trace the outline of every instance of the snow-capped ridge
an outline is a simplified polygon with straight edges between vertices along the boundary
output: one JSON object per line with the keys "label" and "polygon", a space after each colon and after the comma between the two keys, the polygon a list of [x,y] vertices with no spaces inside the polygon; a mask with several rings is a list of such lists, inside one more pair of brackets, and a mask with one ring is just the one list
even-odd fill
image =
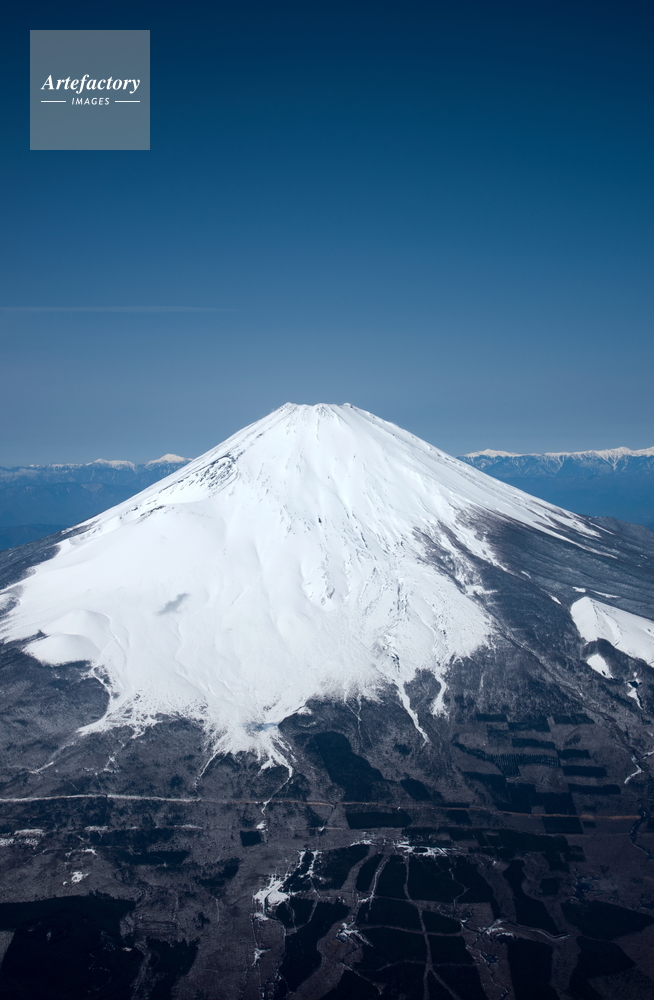
{"label": "snow-capped ridge", "polygon": [[621,446],[619,447],[599,450],[565,451],[538,453],[514,453],[506,451],[487,449],[467,453],[461,457],[465,459],[486,457],[491,458],[559,459],[564,460],[569,458],[576,459],[600,459],[607,462],[614,462],[622,458],[631,456],[636,457],[654,457],[654,446],[648,448],[636,450]]}
{"label": "snow-capped ridge", "polygon": [[469,453],[461,457],[465,458],[486,457],[520,457],[518,453],[514,453],[506,451],[487,449]]}
{"label": "snow-capped ridge", "polygon": [[191,459],[168,453],[160,457],[141,464],[126,460],[109,460],[102,458],[98,458],[90,462],[82,463],[63,463],[33,464],[25,466],[5,467],[0,467],[0,472],[8,473],[33,472],[46,472],[56,470],[64,471],[68,470],[75,471],[97,467],[124,470],[128,469],[135,472],[141,469],[149,469],[161,465],[177,465],[188,463]]}
{"label": "snow-capped ridge", "polygon": [[98,458],[92,462],[84,464],[91,466],[92,465],[98,465],[105,466],[117,469],[128,468],[134,470],[136,467],[134,463],[126,460],[109,460]]}
{"label": "snow-capped ridge", "polygon": [[148,468],[154,466],[168,464],[186,463],[191,460],[175,454],[168,453],[156,459],[147,461],[144,465]]}

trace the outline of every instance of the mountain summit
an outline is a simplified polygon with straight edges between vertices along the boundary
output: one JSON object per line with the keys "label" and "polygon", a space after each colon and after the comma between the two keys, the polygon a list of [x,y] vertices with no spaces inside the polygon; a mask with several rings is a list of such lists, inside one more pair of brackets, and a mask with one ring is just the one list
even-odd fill
{"label": "mountain summit", "polygon": [[576,517],[490,479],[399,428],[352,406],[286,404],[148,489],[81,526],[6,599],[16,603],[4,625],[4,636],[14,640],[40,634],[25,649],[50,665],[87,659],[112,696],[106,717],[95,725],[143,724],[164,712],[203,720],[233,750],[270,742],[276,724],[316,697],[346,698],[372,694],[381,687],[393,684],[408,706],[404,686],[423,668],[441,681],[454,659],[468,656],[497,633],[496,617],[485,608],[479,564],[501,568],[501,557],[487,538],[489,524],[528,526],[540,536],[566,538],[571,546],[591,548],[601,532]]}
{"label": "mountain summit", "polygon": [[574,515],[508,486],[352,405],[286,405],[122,504],[80,525],[0,554],[2,709],[0,713],[0,947],[0,994],[7,998],[173,1000],[537,1000],[652,998],[654,811],[654,535],[644,527]]}

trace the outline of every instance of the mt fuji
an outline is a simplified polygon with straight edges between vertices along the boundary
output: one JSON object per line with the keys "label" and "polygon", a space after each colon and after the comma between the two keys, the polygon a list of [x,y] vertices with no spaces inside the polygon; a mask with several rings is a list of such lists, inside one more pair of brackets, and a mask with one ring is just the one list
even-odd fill
{"label": "mt fuji", "polygon": [[286,405],[129,500],[69,530],[0,554],[4,757],[1,798],[4,897],[0,918],[6,949],[0,977],[6,996],[237,998],[483,1000],[654,995],[649,939],[654,932],[649,762],[654,751],[654,533],[613,520],[574,515],[499,481],[353,405]]}
{"label": "mt fuji", "polygon": [[483,604],[484,588],[475,562],[502,566],[484,535],[484,520],[528,525],[553,538],[569,532],[569,544],[589,548],[601,533],[570,515],[489,480],[409,434],[354,407],[287,405],[132,499],[89,522],[63,540],[55,557],[39,566],[28,580],[3,592],[11,611],[3,632],[11,640],[44,633],[25,647],[36,659],[53,664],[87,659],[111,696],[104,724],[146,723],[162,712],[197,718],[225,737],[224,747],[237,750],[257,747],[270,727],[301,708],[310,697],[354,698],[391,684],[405,700],[404,685],[425,667],[441,680],[454,657],[465,657],[490,640],[497,628]]}

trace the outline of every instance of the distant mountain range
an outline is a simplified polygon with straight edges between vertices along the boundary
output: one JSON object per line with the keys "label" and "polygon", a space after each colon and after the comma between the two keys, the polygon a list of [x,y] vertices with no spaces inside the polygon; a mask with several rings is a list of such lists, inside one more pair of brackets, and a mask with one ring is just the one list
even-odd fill
{"label": "distant mountain range", "polygon": [[609,450],[536,454],[517,454],[500,451],[486,450],[461,456],[462,460],[489,475],[521,490],[571,511],[592,516],[606,516],[654,528],[654,448],[635,450],[621,447]]}
{"label": "distant mountain range", "polygon": [[176,455],[167,454],[159,458],[141,465],[122,460],[114,461],[101,459],[85,464],[58,464],[9,468],[0,468],[0,550],[33,541],[86,520],[125,500],[185,465],[189,460]]}
{"label": "distant mountain range", "polygon": [[[487,449],[461,456],[461,460],[481,471],[522,491],[579,514],[609,517],[654,528],[654,448],[635,450],[623,447],[597,451],[519,454]],[[168,454],[141,465],[122,460],[112,461],[101,459],[85,464],[60,464],[0,469],[0,550],[31,542],[95,516],[178,470],[191,460],[175,455]]]}

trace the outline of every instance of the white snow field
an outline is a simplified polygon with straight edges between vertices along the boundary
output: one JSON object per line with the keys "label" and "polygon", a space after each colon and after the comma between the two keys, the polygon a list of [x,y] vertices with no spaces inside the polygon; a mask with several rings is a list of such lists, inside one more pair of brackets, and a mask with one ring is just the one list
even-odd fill
{"label": "white snow field", "polygon": [[[611,643],[615,648],[634,658],[642,659],[650,666],[654,667],[654,622],[629,612],[618,609],[586,596],[575,602],[570,610],[574,622],[581,636],[588,642],[604,639]],[[591,654],[587,661],[593,668],[606,677],[612,675],[601,654]]]}
{"label": "white snow field", "polygon": [[[275,725],[313,697],[371,695],[391,683],[408,706],[403,685],[424,667],[441,679],[454,657],[468,655],[489,639],[494,627],[478,600],[479,585],[469,553],[491,562],[497,559],[475,522],[488,513],[514,519],[553,536],[570,527],[590,539],[596,533],[577,517],[491,478],[399,428],[351,405],[285,405],[137,496],[85,523],[84,530],[61,543],[55,557],[39,564],[27,579],[3,592],[6,602],[16,602],[2,624],[5,639],[33,638],[26,650],[49,665],[85,659],[110,692],[109,711],[92,729],[122,724],[148,725],[160,714],[181,714],[201,721],[224,749],[271,749]],[[429,539],[452,556],[456,582],[428,558]]]}

